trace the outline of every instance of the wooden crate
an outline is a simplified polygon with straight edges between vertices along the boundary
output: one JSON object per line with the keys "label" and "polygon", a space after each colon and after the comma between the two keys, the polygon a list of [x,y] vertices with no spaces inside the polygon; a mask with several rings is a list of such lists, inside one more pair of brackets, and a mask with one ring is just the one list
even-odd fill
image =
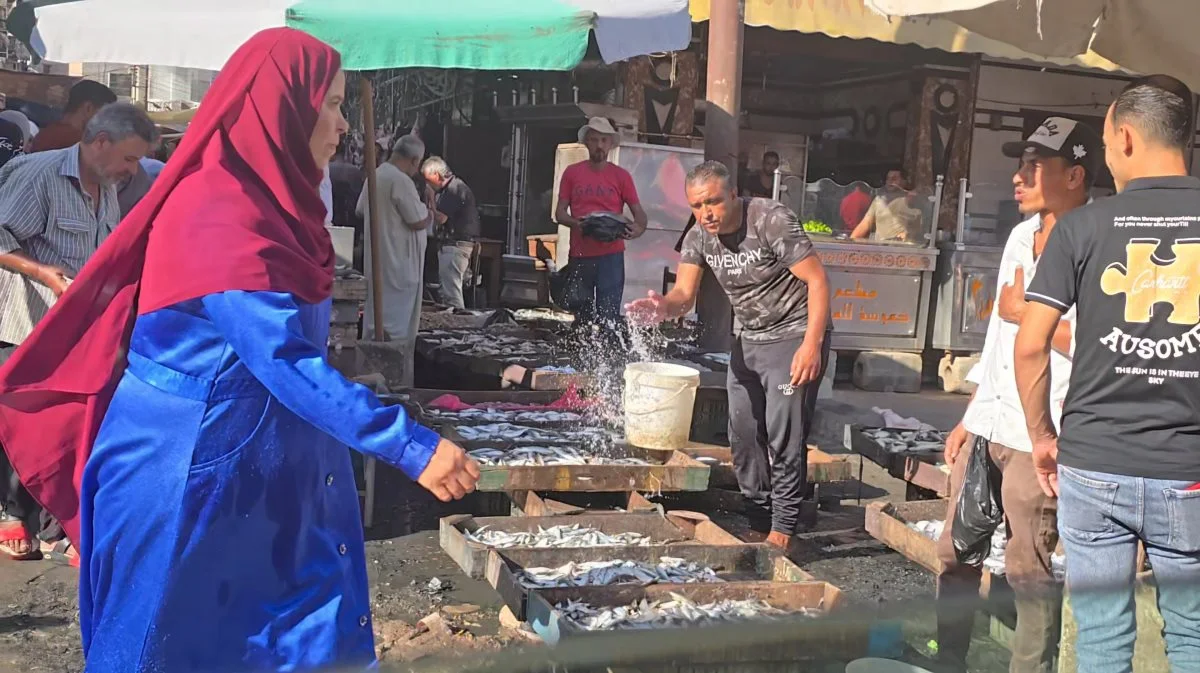
{"label": "wooden crate", "polygon": [[950,469],[942,461],[942,453],[930,454],[896,454],[888,452],[876,442],[863,433],[864,427],[856,424],[846,424],[844,431],[844,447],[886,469],[892,476],[934,493],[941,497],[948,497],[950,490]]}
{"label": "wooden crate", "polygon": [[[767,581],[749,581],[705,584],[589,587],[578,587],[534,590],[528,593],[526,613],[528,623],[548,644],[553,645],[566,638],[591,637],[613,633],[584,631],[563,617],[555,605],[568,601],[582,601],[597,607],[613,607],[627,605],[643,600],[670,600],[670,594],[675,593],[697,602],[711,602],[724,599],[760,599],[777,608],[788,610],[815,610],[825,613],[835,609],[842,600],[841,592],[835,586],[822,582],[783,583]],[[655,629],[656,633],[663,634],[677,629]]]}
{"label": "wooden crate", "polygon": [[618,492],[635,491],[655,493],[669,491],[704,491],[708,488],[709,467],[680,452],[670,452],[664,456],[662,452],[625,447],[619,452],[614,451],[614,457],[623,456],[638,457],[653,463],[649,465],[480,466],[481,475],[476,487],[480,491],[495,491]]}
{"label": "wooden crate", "polygon": [[[655,544],[745,545],[743,541],[724,530],[703,515],[682,511],[668,513],[665,517],[657,514],[586,514],[539,517],[476,517],[469,515],[454,515],[442,518],[439,527],[440,547],[470,576],[478,579],[484,577],[489,547],[469,540],[464,532],[473,532],[485,527],[510,532],[530,532],[558,525],[576,525],[594,528],[608,534],[632,532],[648,535]],[[518,551],[524,549],[518,547],[511,550]]]}
{"label": "wooden crate", "polygon": [[665,556],[679,558],[713,568],[724,581],[765,581],[787,583],[815,581],[813,577],[791,561],[779,550],[764,544],[715,546],[707,545],[683,545],[616,548],[504,550],[492,550],[489,555],[485,573],[485,580],[493,586],[520,620],[525,620],[526,601],[529,591],[518,581],[517,574],[522,568],[541,567],[558,567],[568,563],[578,563],[592,561],[623,560],[655,563]]}
{"label": "wooden crate", "polygon": [[[693,458],[699,459],[704,458],[717,461],[715,464],[709,461],[701,461],[710,467],[710,487],[736,489],[738,485],[732,463],[732,448],[692,442],[679,451]],[[807,482],[812,483],[824,483],[848,481],[853,475],[853,465],[843,456],[833,456],[823,451],[814,445],[808,445]]]}
{"label": "wooden crate", "polygon": [[367,297],[367,283],[365,278],[359,277],[354,278],[335,278],[332,289],[332,298],[334,302],[347,301],[362,303],[366,301]]}

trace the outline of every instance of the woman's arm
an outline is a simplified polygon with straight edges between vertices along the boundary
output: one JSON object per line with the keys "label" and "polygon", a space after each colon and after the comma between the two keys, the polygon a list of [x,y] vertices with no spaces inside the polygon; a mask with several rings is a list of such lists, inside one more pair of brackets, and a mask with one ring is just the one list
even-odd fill
{"label": "woman's arm", "polygon": [[209,317],[253,375],[288,409],[314,426],[353,448],[400,469],[415,481],[429,464],[440,439],[435,432],[416,423],[401,405],[384,406],[367,387],[350,382],[328,364],[324,356],[325,346],[315,344],[303,335],[299,306],[289,293],[229,291],[205,296],[202,301]]}

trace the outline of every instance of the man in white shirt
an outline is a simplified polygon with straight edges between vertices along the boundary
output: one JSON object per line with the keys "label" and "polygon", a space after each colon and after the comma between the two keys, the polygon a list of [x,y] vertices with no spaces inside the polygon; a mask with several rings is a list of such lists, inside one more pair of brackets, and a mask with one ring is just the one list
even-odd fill
{"label": "man in white shirt", "polygon": [[[938,577],[938,604],[939,657],[949,670],[963,671],[973,625],[973,612],[964,616],[963,609],[979,593],[980,569],[962,562],[953,542],[953,524],[971,451],[984,451],[1002,482],[1001,497],[1009,539],[1005,554],[1005,573],[1016,597],[1017,619],[1010,673],[1051,673],[1061,628],[1051,557],[1057,545],[1057,503],[1041,491],[1032,462],[1032,447],[1014,374],[1014,343],[1025,308],[1024,289],[1033,277],[1042,250],[1060,216],[1085,204],[1103,152],[1099,136],[1086,126],[1064,118],[1050,117],[1025,141],[1005,144],[1004,155],[1021,160],[1013,179],[1015,198],[1022,213],[1031,217],[1013,228],[1003,251],[998,282],[1002,287],[989,322],[982,358],[967,377],[978,385],[962,421],[946,440],[945,461],[952,467],[950,504],[944,530],[938,542],[938,556],[946,567]],[[1066,394],[1070,374],[1074,310],[1063,317],[1056,334],[1052,359],[1052,401],[1057,423]]]}

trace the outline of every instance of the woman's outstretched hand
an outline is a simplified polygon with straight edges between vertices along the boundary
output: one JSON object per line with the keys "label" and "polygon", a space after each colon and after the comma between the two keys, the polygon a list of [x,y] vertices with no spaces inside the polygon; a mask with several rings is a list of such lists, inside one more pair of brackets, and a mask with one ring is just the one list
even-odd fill
{"label": "woman's outstretched hand", "polygon": [[417,480],[419,485],[433,493],[439,500],[446,502],[457,500],[474,491],[480,475],[478,463],[470,458],[464,450],[453,442],[443,438],[439,443],[431,460]]}

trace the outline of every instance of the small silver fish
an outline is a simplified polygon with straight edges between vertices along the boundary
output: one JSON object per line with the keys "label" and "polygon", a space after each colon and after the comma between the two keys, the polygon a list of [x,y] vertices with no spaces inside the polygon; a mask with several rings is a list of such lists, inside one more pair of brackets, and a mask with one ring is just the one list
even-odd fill
{"label": "small silver fish", "polygon": [[727,599],[709,603],[699,604],[673,591],[669,600],[651,602],[645,599],[625,606],[609,607],[598,607],[579,601],[560,603],[556,607],[567,620],[585,630],[649,629],[708,625],[758,619],[774,619],[787,615],[817,616],[817,611],[806,609],[791,611],[775,608],[765,601],[754,599],[741,600]]}
{"label": "small silver fish", "polygon": [[557,466],[606,465],[648,466],[653,464],[643,459],[630,457],[605,457],[573,446],[519,446],[507,450],[485,447],[470,451],[469,455],[482,465],[497,466]]}
{"label": "small silver fish", "polygon": [[495,548],[512,548],[521,547],[544,548],[575,548],[605,546],[648,546],[653,542],[649,536],[634,532],[607,534],[595,528],[573,524],[555,526],[548,528],[538,527],[537,533],[521,531],[508,532],[482,527],[473,532],[469,531],[463,532],[469,541]]}
{"label": "small silver fish", "polygon": [[533,567],[521,569],[517,574],[518,582],[528,588],[546,588],[580,586],[606,586],[616,584],[638,584],[645,585],[657,583],[678,584],[719,582],[723,581],[712,568],[678,558],[663,556],[657,564],[637,561],[616,560],[576,563],[572,562],[556,568]]}

